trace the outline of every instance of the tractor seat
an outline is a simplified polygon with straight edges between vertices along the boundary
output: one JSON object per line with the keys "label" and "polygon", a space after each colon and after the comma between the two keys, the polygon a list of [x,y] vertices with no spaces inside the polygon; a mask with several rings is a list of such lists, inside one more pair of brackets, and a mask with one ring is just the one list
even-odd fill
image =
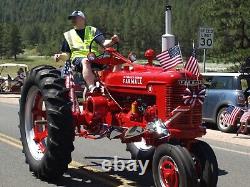
{"label": "tractor seat", "polygon": [[107,65],[98,64],[94,63],[91,63],[91,67],[93,71],[101,71],[105,69],[106,67],[107,69]]}

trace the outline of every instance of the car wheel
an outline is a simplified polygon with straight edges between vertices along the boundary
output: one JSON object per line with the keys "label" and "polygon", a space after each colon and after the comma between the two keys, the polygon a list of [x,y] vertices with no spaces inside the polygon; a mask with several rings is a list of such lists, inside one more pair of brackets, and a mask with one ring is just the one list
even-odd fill
{"label": "car wheel", "polygon": [[221,108],[217,115],[217,126],[220,131],[227,133],[235,132],[236,130],[236,126],[233,126],[229,124],[223,123],[223,119],[225,115],[227,107],[223,107],[222,110]]}

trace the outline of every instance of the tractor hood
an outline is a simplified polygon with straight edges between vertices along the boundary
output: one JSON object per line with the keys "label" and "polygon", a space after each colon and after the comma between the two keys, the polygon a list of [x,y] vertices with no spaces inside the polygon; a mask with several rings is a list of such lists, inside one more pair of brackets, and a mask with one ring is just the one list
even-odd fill
{"label": "tractor hood", "polygon": [[[179,81],[185,81],[181,83],[185,85],[186,77],[188,81],[193,80],[193,83],[197,82],[195,77],[192,76],[192,74],[186,71],[182,70],[171,70],[166,72],[165,73],[161,67],[157,67],[144,65],[135,65],[132,67],[127,67],[125,68],[121,71],[111,73],[106,77],[105,82],[106,86],[111,87],[125,87],[142,88],[146,88],[149,84],[153,85],[158,84],[172,85],[177,83]],[[189,84],[193,84],[190,81]]]}

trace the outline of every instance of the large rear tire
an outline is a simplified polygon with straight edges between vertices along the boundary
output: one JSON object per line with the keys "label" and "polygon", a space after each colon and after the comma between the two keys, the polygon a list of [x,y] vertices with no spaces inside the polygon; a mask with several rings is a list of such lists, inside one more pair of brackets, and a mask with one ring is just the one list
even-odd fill
{"label": "large rear tire", "polygon": [[68,169],[68,165],[71,161],[71,153],[74,149],[73,143],[74,137],[74,132],[71,108],[71,103],[68,96],[68,91],[65,87],[65,80],[61,76],[61,72],[50,66],[39,66],[32,69],[29,76],[26,80],[22,89],[20,103],[20,111],[19,111],[21,139],[26,160],[26,162],[29,166],[30,170],[39,178],[47,180],[58,178]]}
{"label": "large rear tire", "polygon": [[194,157],[194,159],[197,171],[198,177],[200,180],[200,186],[203,187],[215,187],[217,186],[218,178],[218,165],[216,156],[214,152],[210,146],[205,142],[201,141],[198,140],[198,141],[193,144],[192,143],[191,151]]}

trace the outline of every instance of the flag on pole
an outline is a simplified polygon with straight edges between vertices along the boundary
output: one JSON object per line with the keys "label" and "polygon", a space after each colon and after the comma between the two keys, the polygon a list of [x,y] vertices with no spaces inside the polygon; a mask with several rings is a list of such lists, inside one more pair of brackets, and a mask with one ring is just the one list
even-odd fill
{"label": "flag on pole", "polygon": [[194,47],[192,53],[192,54],[189,59],[187,63],[185,64],[184,68],[188,71],[197,76],[201,75],[200,74],[199,65],[198,61],[196,57],[196,51]]}
{"label": "flag on pole", "polygon": [[235,125],[235,123],[237,119],[242,112],[243,110],[241,108],[233,106],[234,105],[230,105],[226,110],[226,111],[222,120],[223,123],[231,125]]}
{"label": "flag on pole", "polygon": [[240,120],[241,123],[246,123],[250,117],[250,110],[249,110],[245,112],[244,113],[241,117]]}
{"label": "flag on pole", "polygon": [[167,50],[156,56],[156,57],[160,62],[161,65],[164,70],[165,71],[166,71],[173,68],[179,64],[183,63],[182,62],[182,59],[180,47],[179,46],[175,46]]}

